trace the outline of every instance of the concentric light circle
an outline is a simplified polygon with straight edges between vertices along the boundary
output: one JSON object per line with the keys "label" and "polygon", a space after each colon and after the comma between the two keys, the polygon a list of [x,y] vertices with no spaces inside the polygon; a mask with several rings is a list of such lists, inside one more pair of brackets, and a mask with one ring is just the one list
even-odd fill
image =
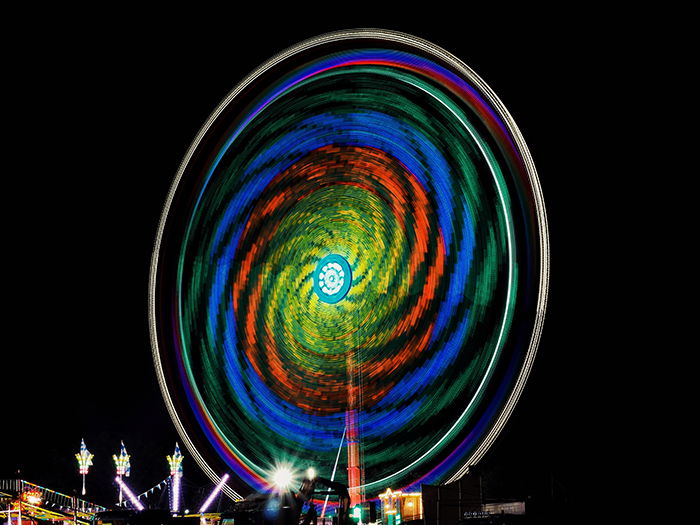
{"label": "concentric light circle", "polygon": [[352,271],[348,263],[342,256],[335,254],[330,254],[319,261],[313,276],[314,282],[314,291],[320,300],[330,304],[334,304],[342,300],[349,291],[352,281]]}
{"label": "concentric light circle", "polygon": [[[381,490],[454,480],[479,461],[507,421],[527,379],[540,335],[548,281],[548,246],[545,211],[534,166],[521,135],[503,105],[479,77],[454,56],[432,44],[409,35],[381,30],[355,30],[324,35],[298,44],[266,62],[233,90],[207,121],[189,149],[172,186],[161,220],[151,269],[150,308],[154,360],[166,403],[178,430],[193,456],[214,480],[223,472],[235,472],[237,491],[264,488],[276,464],[293,464],[329,478],[339,449],[342,453],[349,424],[359,444],[365,496],[374,498]],[[343,453],[336,480],[347,481],[347,453]]]}

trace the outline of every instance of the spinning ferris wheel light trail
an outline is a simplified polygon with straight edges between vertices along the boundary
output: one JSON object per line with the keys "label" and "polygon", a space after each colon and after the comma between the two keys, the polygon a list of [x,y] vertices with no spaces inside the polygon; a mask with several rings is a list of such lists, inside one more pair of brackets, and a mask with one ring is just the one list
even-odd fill
{"label": "spinning ferris wheel light trail", "polygon": [[221,487],[231,497],[247,489],[264,490],[272,464],[295,458],[323,469],[337,462],[338,442],[345,443],[348,458],[336,481],[348,484],[352,505],[391,486],[403,490],[457,479],[484,456],[507,422],[523,390],[534,361],[542,327],[549,280],[549,244],[545,208],[534,164],[520,131],[501,101],[477,74],[452,54],[418,37],[385,30],[353,30],[321,35],[285,50],[251,73],[225,98],[195,138],[178,171],[165,204],[152,259],[149,299],[151,341],[160,387],[173,422],[194,459],[213,481],[217,472],[231,472],[231,483]]}

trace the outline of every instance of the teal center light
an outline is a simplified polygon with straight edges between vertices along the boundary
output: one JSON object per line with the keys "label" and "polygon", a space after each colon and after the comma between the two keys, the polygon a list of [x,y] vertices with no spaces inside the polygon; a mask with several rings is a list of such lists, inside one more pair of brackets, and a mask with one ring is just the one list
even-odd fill
{"label": "teal center light", "polygon": [[321,301],[331,304],[337,303],[345,297],[350,289],[352,282],[352,274],[350,266],[345,258],[337,254],[331,254],[322,258],[317,265],[313,275],[313,283],[314,291]]}

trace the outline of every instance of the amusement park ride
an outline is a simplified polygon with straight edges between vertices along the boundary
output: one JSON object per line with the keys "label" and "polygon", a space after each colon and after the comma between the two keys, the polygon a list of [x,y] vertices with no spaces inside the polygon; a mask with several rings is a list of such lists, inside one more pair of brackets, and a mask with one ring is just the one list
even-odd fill
{"label": "amusement park ride", "polygon": [[161,391],[179,435],[202,470],[217,483],[223,471],[232,474],[223,491],[234,500],[247,491],[264,492],[272,464],[295,461],[321,469],[335,465],[327,480],[346,484],[353,509],[391,487],[410,494],[424,485],[456,482],[482,459],[508,421],[532,369],[542,327],[548,284],[548,237],[544,204],[533,162],[517,126],[491,89],[465,63],[428,41],[393,31],[358,29],[322,35],[283,51],[250,74],[226,97],[200,130],[180,165],[162,212],[151,264],[149,307],[152,350]]}
{"label": "amusement park ride", "polygon": [[[336,524],[376,521],[371,502],[382,501],[384,525],[401,525],[402,516],[420,517],[422,487],[459,483],[483,457],[508,421],[532,369],[542,327],[548,287],[549,251],[546,216],[536,171],[524,139],[501,101],[470,68],[446,51],[422,39],[392,31],[361,29],[322,35],[299,44],[270,59],[236,87],[201,128],[180,166],[163,209],[154,248],[149,285],[149,323],[154,364],[166,407],[187,451],[216,486],[194,515],[182,509],[182,456],[178,446],[169,458],[169,516],[252,525],[314,525],[327,519],[330,496]],[[120,507],[145,516],[144,494],[135,495],[127,483],[131,463],[123,445],[114,459]],[[278,466],[294,463],[315,467],[294,491],[291,468]],[[70,515],[46,519],[89,522],[85,504],[75,501]],[[83,481],[93,460],[83,442],[77,456]],[[14,490],[20,510],[46,508],[24,499],[26,482]],[[234,502],[214,518],[209,509],[222,492]],[[90,519],[114,524],[128,519],[102,510]]]}

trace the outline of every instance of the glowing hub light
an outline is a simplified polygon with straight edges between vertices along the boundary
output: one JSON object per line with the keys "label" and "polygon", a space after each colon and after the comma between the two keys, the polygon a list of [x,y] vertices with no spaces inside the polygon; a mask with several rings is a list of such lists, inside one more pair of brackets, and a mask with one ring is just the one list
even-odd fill
{"label": "glowing hub light", "polygon": [[292,484],[293,476],[292,471],[287,467],[280,467],[274,472],[272,477],[274,486],[281,490],[288,488]]}
{"label": "glowing hub light", "polygon": [[311,480],[315,479],[316,475],[315,469],[312,467],[311,467],[307,469],[307,477],[310,481]]}
{"label": "glowing hub light", "polygon": [[127,496],[131,502],[133,506],[139,510],[139,511],[144,510],[144,506],[140,503],[133,493],[129,488],[124,482],[120,476],[116,476],[115,480],[123,491]]}
{"label": "glowing hub light", "polygon": [[224,485],[229,478],[229,474],[224,474],[217,485],[204,503],[201,507],[199,511],[200,515],[201,514],[205,513],[208,508],[211,504],[216,496],[222,489]]}
{"label": "glowing hub light", "polygon": [[334,304],[343,299],[347,294],[350,289],[352,282],[352,273],[349,264],[342,256],[336,254],[332,254],[323,258],[317,265],[314,274],[314,290],[319,299],[327,303]]}

